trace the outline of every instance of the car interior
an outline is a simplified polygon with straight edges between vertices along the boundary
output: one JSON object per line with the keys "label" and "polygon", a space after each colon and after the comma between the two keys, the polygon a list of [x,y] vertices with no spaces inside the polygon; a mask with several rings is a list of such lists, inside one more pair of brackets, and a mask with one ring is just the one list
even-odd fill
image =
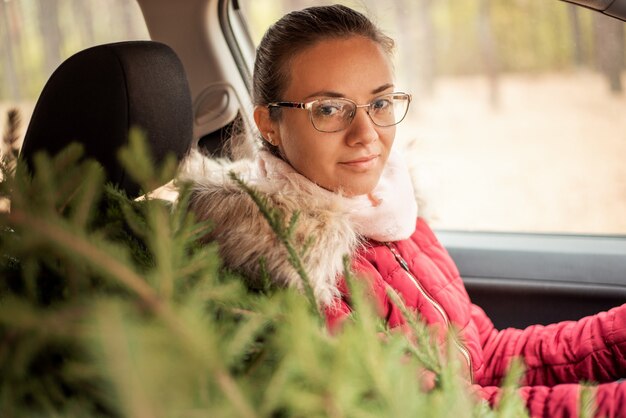
{"label": "car interior", "polygon": [[[242,5],[238,0],[138,0],[151,40],[109,43],[84,50],[65,60],[51,76],[37,101],[21,150],[22,158],[28,163],[37,151],[56,152],[72,140],[83,143],[87,156],[97,159],[104,167],[110,180],[131,195],[140,195],[139,187],[127,179],[117,160],[117,151],[126,141],[129,127],[138,126],[145,131],[156,161],[162,161],[166,154],[173,153],[180,160],[191,147],[213,156],[229,156],[228,141],[238,126],[251,124],[251,80],[255,47]],[[498,328],[517,327],[579,318],[626,303],[626,235],[469,231],[438,229],[437,234],[456,262],[472,300],[486,311]],[[626,20],[626,0],[573,0],[568,2],[620,20]],[[66,138],[68,142],[49,142],[50,133],[55,138]]]}

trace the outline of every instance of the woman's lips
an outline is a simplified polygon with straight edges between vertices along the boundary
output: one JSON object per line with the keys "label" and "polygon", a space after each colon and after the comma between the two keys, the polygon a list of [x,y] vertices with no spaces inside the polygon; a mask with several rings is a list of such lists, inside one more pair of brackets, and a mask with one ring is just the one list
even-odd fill
{"label": "woman's lips", "polygon": [[369,156],[363,157],[343,162],[340,162],[341,165],[352,168],[359,169],[368,169],[374,166],[378,159],[379,155],[371,155]]}

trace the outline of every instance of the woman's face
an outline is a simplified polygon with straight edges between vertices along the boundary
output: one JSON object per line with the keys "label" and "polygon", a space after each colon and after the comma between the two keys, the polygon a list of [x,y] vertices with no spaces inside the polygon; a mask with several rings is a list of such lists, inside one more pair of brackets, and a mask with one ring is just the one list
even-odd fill
{"label": "woman's face", "polygon": [[[359,108],[351,124],[340,132],[327,133],[316,130],[310,120],[308,110],[284,108],[278,121],[270,121],[266,108],[258,108],[266,118],[266,124],[258,122],[262,115],[254,115],[263,136],[277,145],[285,158],[297,171],[323,188],[333,191],[340,191],[349,196],[366,194],[372,191],[377,184],[387,160],[395,135],[395,126],[387,127],[376,126],[369,117],[365,108]],[[359,104],[367,104],[379,95],[394,92],[392,67],[388,57],[378,44],[364,37],[354,36],[346,38],[324,40],[301,52],[294,57],[289,66],[289,83],[281,101],[308,102],[319,98],[338,97],[348,98]]]}

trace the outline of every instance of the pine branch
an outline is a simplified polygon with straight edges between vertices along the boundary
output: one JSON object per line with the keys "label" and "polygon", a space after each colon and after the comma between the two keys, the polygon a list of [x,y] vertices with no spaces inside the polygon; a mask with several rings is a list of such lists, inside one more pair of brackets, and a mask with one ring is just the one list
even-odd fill
{"label": "pine branch", "polygon": [[246,184],[243,180],[239,178],[235,172],[230,172],[229,176],[238,186],[248,194],[257,206],[264,217],[267,221],[279,240],[284,246],[288,253],[288,260],[300,278],[303,284],[306,296],[320,323],[322,323],[323,319],[316,300],[312,285],[312,282],[303,264],[300,253],[296,250],[296,246],[293,240],[293,235],[298,216],[297,212],[292,215],[287,226],[284,223],[284,215],[279,209],[272,207],[267,198]]}
{"label": "pine branch", "polygon": [[3,136],[4,157],[7,163],[12,163],[16,161],[18,157],[18,150],[17,143],[19,139],[19,130],[21,126],[21,117],[18,108],[14,108],[7,111],[7,122]]}
{"label": "pine branch", "polygon": [[259,275],[261,285],[260,289],[264,294],[269,295],[272,289],[271,274],[267,267],[267,262],[265,257],[261,256],[259,260]]}
{"label": "pine branch", "polygon": [[[158,279],[161,297],[171,299],[173,295],[174,281],[179,265],[185,270],[186,253],[188,248],[189,238],[195,237],[206,225],[192,228],[192,215],[184,211],[185,206],[177,205],[173,213],[167,205],[157,199],[152,199],[148,196],[143,205],[145,218],[147,221],[148,231],[144,238],[155,258],[155,266],[152,275]],[[201,341],[194,337],[193,333],[169,311],[164,312],[165,321],[172,332],[186,342],[191,354],[211,371],[222,392],[242,417],[256,417],[257,415],[223,363],[215,354],[218,347],[208,350],[207,341]],[[120,158],[124,166],[134,179],[147,191],[152,190],[172,178],[176,170],[176,160],[169,155],[159,171],[153,167],[144,136],[139,130],[131,130],[128,147],[120,151]],[[183,203],[189,198],[184,189],[180,198]],[[207,351],[214,352],[213,356],[207,355]],[[184,229],[188,226],[192,231]]]}
{"label": "pine branch", "polygon": [[140,185],[144,192],[149,192],[154,190],[171,180],[174,176],[177,168],[178,163],[176,157],[172,154],[168,154],[158,170],[155,166],[154,160],[147,143],[145,139],[145,133],[140,129],[136,127],[132,127],[129,133],[129,144],[119,151],[119,158],[130,177]]}
{"label": "pine branch", "polygon": [[387,294],[395,305],[399,308],[413,333],[416,341],[425,342],[417,348],[414,344],[409,344],[411,353],[422,363],[425,368],[433,372],[437,375],[440,375],[442,371],[442,364],[440,354],[436,348],[431,342],[432,338],[425,324],[419,322],[416,317],[416,313],[409,310],[400,295],[392,287],[388,286],[386,288]]}
{"label": "pine branch", "polygon": [[[350,303],[352,311],[352,316],[360,326],[360,330],[370,338],[375,338],[374,327],[373,320],[372,304],[366,299],[365,292],[361,283],[357,280],[352,271],[350,258],[347,254],[343,256],[344,279],[348,288],[351,300]],[[385,399],[390,399],[393,389],[379,372],[379,365],[380,359],[376,358],[383,353],[377,351],[379,347],[379,340],[367,345],[368,350],[364,355],[368,373],[374,383],[375,390]]]}
{"label": "pine branch", "polygon": [[161,301],[154,291],[137,272],[130,268],[128,264],[119,261],[118,255],[114,255],[110,252],[94,244],[94,238],[89,239],[81,234],[75,233],[61,222],[53,222],[17,208],[7,215],[8,224],[14,227],[25,228],[33,228],[45,240],[59,246],[59,248],[86,261],[95,268],[113,279],[118,281],[139,296],[142,301],[146,303],[153,312],[158,313],[163,309]]}
{"label": "pine branch", "polygon": [[579,418],[591,418],[596,416],[596,399],[593,385],[589,383],[582,383],[579,401]]}
{"label": "pine branch", "polygon": [[494,411],[496,412],[498,417],[507,418],[528,417],[528,412],[521,414],[520,411],[525,411],[525,407],[524,403],[519,395],[517,390],[523,377],[525,368],[521,360],[519,359],[514,359],[511,363],[503,382],[501,392],[501,396],[497,406]]}
{"label": "pine branch", "polygon": [[[32,183],[18,177],[15,182],[23,184],[25,188],[15,188],[13,196],[17,202],[11,212],[0,216],[0,222],[23,234],[28,245],[37,245],[40,250],[48,248],[46,256],[57,255],[60,259],[59,263],[69,266],[83,265],[96,274],[133,292],[138,297],[140,304],[162,322],[175,339],[188,350],[189,354],[214,376],[214,380],[240,416],[255,417],[255,412],[217,355],[206,355],[218,349],[207,350],[207,340],[197,338],[185,322],[171,307],[171,289],[166,289],[160,297],[131,262],[126,248],[106,240],[101,234],[85,231],[84,212],[95,206],[92,202],[80,201],[93,199],[95,194],[86,194],[79,198],[79,193],[67,186],[74,183],[65,181],[66,172],[59,171],[59,167],[70,161],[67,154],[53,161],[43,158],[36,159],[35,167],[44,170],[35,174]],[[163,206],[156,202],[143,206],[144,216],[150,220],[151,230],[146,237],[147,241],[161,239],[169,243],[163,247],[154,247],[157,268],[149,273],[153,275],[170,275],[174,261],[169,255],[182,256],[188,247],[182,242],[191,234],[182,230],[178,235],[169,228],[170,223]],[[39,187],[47,187],[43,206],[28,200]],[[77,218],[64,219],[67,214],[63,206],[79,208]],[[168,251],[177,239],[182,239],[176,246],[176,251]],[[160,229],[153,226],[160,223],[167,223]],[[33,271],[32,277],[36,277],[37,272]],[[185,261],[178,258],[181,265]],[[182,223],[188,227],[192,224]],[[58,173],[62,178],[56,178]],[[81,182],[76,187],[81,188]]]}
{"label": "pine branch", "polygon": [[[75,147],[54,159],[37,158],[33,179],[18,167],[15,177],[2,184],[14,202],[12,213],[0,214],[0,262],[0,333],[1,403],[10,416],[92,416],[100,414],[138,416],[322,416],[372,418],[379,416],[431,416],[435,418],[454,416],[501,416],[480,404],[469,403],[461,385],[453,386],[459,370],[449,363],[442,365],[445,382],[430,393],[421,392],[415,374],[419,356],[406,357],[407,339],[393,337],[384,345],[376,338],[380,323],[362,280],[352,276],[349,257],[344,257],[344,268],[354,314],[341,334],[331,337],[320,324],[321,317],[302,260],[313,240],[309,237],[303,247],[296,248],[298,213],[286,216],[263,195],[237,182],[253,199],[288,252],[289,261],[302,280],[309,305],[291,289],[271,291],[264,285],[260,292],[247,292],[241,279],[221,269],[216,246],[196,242],[210,227],[210,223],[196,223],[186,208],[187,191],[180,192],[180,205],[172,207],[152,199],[137,203],[109,187],[103,187],[96,169],[78,163],[80,149]],[[50,281],[59,281],[53,298],[41,303],[41,295]],[[502,413],[514,417],[520,403],[509,402]],[[130,164],[143,148],[137,147],[126,155]],[[153,184],[145,173],[137,172],[146,185]],[[410,349],[425,351],[431,346],[425,343]],[[262,259],[261,276],[269,275]],[[431,338],[426,330],[420,342]],[[410,314],[406,320],[417,322]]]}

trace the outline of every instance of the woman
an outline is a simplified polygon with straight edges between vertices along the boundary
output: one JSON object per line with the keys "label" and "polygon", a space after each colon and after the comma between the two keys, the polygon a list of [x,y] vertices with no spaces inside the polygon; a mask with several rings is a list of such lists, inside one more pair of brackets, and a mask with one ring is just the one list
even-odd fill
{"label": "woman", "polygon": [[[311,8],[287,14],[268,30],[258,48],[253,77],[254,119],[264,143],[254,162],[238,161],[224,169],[209,160],[189,162],[187,177],[196,181],[191,206],[201,219],[212,219],[216,226],[210,238],[218,240],[225,264],[258,278],[261,257],[277,284],[302,288],[299,278],[287,260],[286,253],[249,197],[225,174],[232,169],[285,213],[301,212],[295,236],[302,244],[311,235],[316,239],[304,260],[318,304],[324,308],[329,328],[336,331],[351,310],[346,286],[341,276],[343,254],[352,254],[352,268],[360,276],[369,278],[373,295],[389,327],[403,326],[405,320],[397,306],[389,299],[387,290],[390,286],[427,322],[444,330],[453,325],[461,331],[457,346],[468,367],[469,377],[484,397],[494,402],[498,395],[498,386],[513,357],[524,357],[527,367],[522,393],[533,416],[572,415],[577,409],[580,381],[612,382],[626,376],[626,305],[579,321],[498,332],[482,310],[470,302],[454,263],[419,214],[406,167],[392,149],[396,126],[406,115],[411,97],[395,87],[390,59],[394,42],[378,30],[365,16],[341,5]],[[626,384],[606,383],[597,387],[598,415],[626,415]]]}

